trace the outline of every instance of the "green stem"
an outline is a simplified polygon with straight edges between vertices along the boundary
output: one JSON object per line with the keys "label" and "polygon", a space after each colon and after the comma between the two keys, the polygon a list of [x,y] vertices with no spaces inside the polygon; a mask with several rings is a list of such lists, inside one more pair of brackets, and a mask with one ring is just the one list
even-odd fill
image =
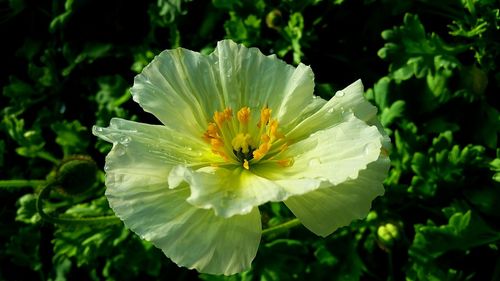
{"label": "green stem", "polygon": [[301,224],[299,220],[299,219],[296,218],[276,226],[268,228],[263,230],[262,235],[264,236],[268,236],[274,234],[278,234],[286,231]]}
{"label": "green stem", "polygon": [[47,182],[44,180],[30,180],[21,179],[17,180],[0,180],[0,188],[6,188],[4,189],[13,188],[32,187],[36,187],[44,185]]}
{"label": "green stem", "polygon": [[40,152],[36,155],[39,157],[46,160],[51,162],[57,165],[60,161],[49,153],[45,152]]}
{"label": "green stem", "polygon": [[389,249],[388,254],[388,265],[389,275],[388,280],[391,281],[392,281],[396,280],[394,274],[393,257],[392,251],[393,250]]}
{"label": "green stem", "polygon": [[98,217],[72,218],[65,218],[55,217],[48,214],[43,210],[43,201],[48,198],[54,184],[55,183],[49,183],[40,193],[37,200],[36,205],[37,210],[43,220],[56,224],[73,225],[78,225],[101,224],[112,224],[122,222],[115,216],[102,216]]}

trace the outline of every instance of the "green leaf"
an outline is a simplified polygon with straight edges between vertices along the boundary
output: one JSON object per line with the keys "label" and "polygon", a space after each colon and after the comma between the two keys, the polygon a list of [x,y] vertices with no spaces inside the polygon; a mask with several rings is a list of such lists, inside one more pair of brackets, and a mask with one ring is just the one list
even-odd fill
{"label": "green leaf", "polygon": [[405,102],[401,100],[398,100],[391,105],[390,108],[384,108],[381,113],[381,122],[384,127],[387,127],[393,123],[398,118],[403,117],[405,108]]}
{"label": "green leaf", "polygon": [[[433,33],[427,35],[424,28],[417,15],[406,14],[404,18],[404,24],[391,30],[386,30],[382,33],[382,37],[389,43],[385,43],[384,47],[377,52],[381,58],[390,60],[391,62],[389,69],[391,77],[399,81],[408,79],[414,76],[417,78],[422,78],[429,74],[434,74],[438,68],[436,68],[435,63],[436,58],[441,61],[445,60],[448,67],[460,65],[460,61],[454,56],[467,50],[467,46],[457,45],[455,46],[446,44],[439,36]],[[442,63],[438,65],[441,67]]]}
{"label": "green leaf", "polygon": [[315,249],[314,254],[321,264],[323,264],[327,266],[333,266],[339,263],[339,259],[334,256],[324,245],[322,245]]}
{"label": "green leaf", "polygon": [[[291,46],[291,50],[293,51],[293,60],[295,64],[300,63],[303,55],[301,41],[303,35],[304,23],[304,19],[301,13],[295,13],[291,15],[287,26],[283,29],[283,33],[282,33]],[[278,54],[283,57],[289,51],[286,49],[278,51]]]}
{"label": "green leaf", "polygon": [[37,224],[41,219],[36,208],[36,202],[38,197],[33,194],[26,194],[18,199],[17,203],[18,207],[16,214],[16,221],[20,221],[29,224]]}
{"label": "green leaf", "polygon": [[64,6],[64,12],[60,14],[53,18],[49,26],[49,31],[51,32],[55,32],[63,27],[71,16],[72,16],[73,12],[73,8],[74,0],[66,0]]}
{"label": "green leaf", "polygon": [[500,235],[492,229],[482,220],[478,216],[472,215],[471,211],[464,213],[456,213],[449,218],[448,225],[436,226],[430,222],[425,225],[415,225],[415,238],[410,249],[410,255],[415,258],[425,261],[438,257],[444,253],[451,250],[460,250],[465,251],[473,247],[477,247],[483,245],[494,242],[500,239]]}
{"label": "green leaf", "polygon": [[89,144],[89,136],[88,129],[80,124],[79,120],[75,120],[71,122],[66,120],[58,122],[51,125],[51,129],[55,132],[57,136],[55,140],[57,144],[59,144],[64,152],[64,156],[68,156],[74,154],[79,154],[84,153]]}

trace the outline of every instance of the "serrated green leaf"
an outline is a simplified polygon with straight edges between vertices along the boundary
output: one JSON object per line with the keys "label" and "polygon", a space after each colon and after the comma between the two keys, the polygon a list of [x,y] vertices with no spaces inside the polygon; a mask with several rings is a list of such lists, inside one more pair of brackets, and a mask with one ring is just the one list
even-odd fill
{"label": "serrated green leaf", "polygon": [[51,125],[51,129],[55,132],[57,136],[55,140],[61,147],[65,156],[68,156],[74,154],[80,154],[84,152],[89,144],[89,136],[88,129],[82,125],[77,119],[71,122],[65,120],[63,121],[57,122]]}
{"label": "serrated green leaf", "polygon": [[401,100],[399,100],[395,102],[388,108],[384,108],[382,111],[381,116],[381,122],[384,127],[387,127],[393,123],[397,118],[402,117],[405,109],[405,102]]}

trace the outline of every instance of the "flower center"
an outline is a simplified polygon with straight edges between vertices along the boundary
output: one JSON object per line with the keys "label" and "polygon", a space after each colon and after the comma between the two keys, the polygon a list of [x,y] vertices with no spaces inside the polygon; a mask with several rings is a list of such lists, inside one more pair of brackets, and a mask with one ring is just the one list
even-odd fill
{"label": "flower center", "polygon": [[[285,136],[279,131],[279,124],[277,120],[271,118],[272,110],[267,107],[261,108],[260,115],[252,114],[250,107],[242,107],[237,113],[234,119],[232,109],[227,108],[222,111],[216,111],[213,116],[213,121],[208,124],[207,129],[203,136],[204,140],[211,145],[212,152],[221,157],[227,162],[234,163],[238,163],[246,169],[250,169],[250,165],[262,161],[266,161],[275,162],[282,166],[287,166],[291,165],[291,159],[279,159],[281,154],[287,147]],[[259,121],[255,124],[251,120],[259,118]]]}

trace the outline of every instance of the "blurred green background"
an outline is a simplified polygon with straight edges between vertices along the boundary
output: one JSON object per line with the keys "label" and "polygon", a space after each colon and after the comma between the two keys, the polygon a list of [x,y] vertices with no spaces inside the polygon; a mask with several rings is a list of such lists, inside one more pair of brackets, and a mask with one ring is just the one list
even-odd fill
{"label": "blurred green background", "polygon": [[[500,75],[500,2],[495,0],[331,0],[243,1],[221,0],[206,1],[166,0],[147,1],[89,0],[5,0],[0,2],[1,61],[0,188],[0,280],[360,280],[500,280],[500,164],[498,144]],[[251,271],[230,277],[210,276],[177,267],[157,249],[128,231],[119,223],[53,223],[41,219],[36,207],[36,198],[48,181],[61,178],[66,184],[45,198],[44,210],[52,216],[69,219],[113,215],[104,196],[103,172],[104,158],[110,146],[91,135],[92,124],[106,126],[112,116],[152,123],[159,123],[132,101],[129,91],[134,77],[160,51],[179,46],[208,54],[224,37],[259,49],[266,54],[274,54],[291,64],[303,63],[311,66],[315,74],[315,94],[328,99],[337,91],[359,78],[364,80],[367,98],[379,108],[380,117],[393,142],[392,167],[385,184],[387,194],[376,199],[367,220],[353,222],[323,240],[300,226],[279,234],[264,237]],[[282,204],[274,203],[261,207],[264,228],[275,226],[294,217]]]}

